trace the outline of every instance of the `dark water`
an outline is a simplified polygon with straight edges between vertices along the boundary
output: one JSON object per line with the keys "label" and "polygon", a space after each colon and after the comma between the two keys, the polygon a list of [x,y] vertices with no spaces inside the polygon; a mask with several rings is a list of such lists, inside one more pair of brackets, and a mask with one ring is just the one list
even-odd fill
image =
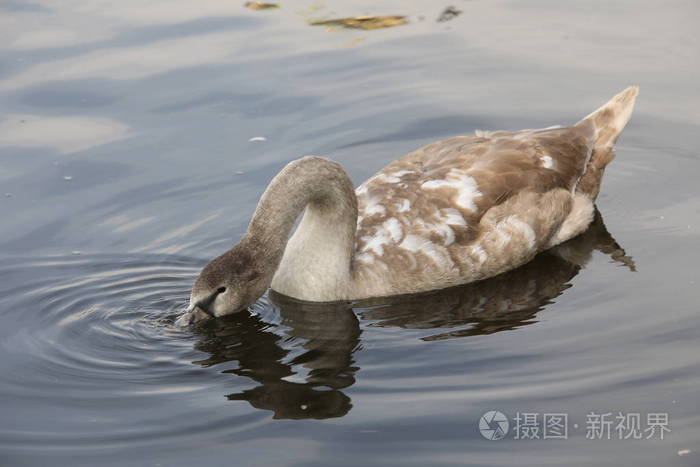
{"label": "dark water", "polygon": [[[698,305],[700,130],[698,8],[697,2],[453,2],[461,14],[436,22],[447,5],[415,1],[288,3],[273,11],[249,11],[239,2],[204,1],[92,2],[0,1],[0,375],[0,466],[348,465],[698,465],[700,448],[700,319]],[[480,129],[514,129],[575,122],[628,84],[642,85],[637,109],[618,146],[618,157],[608,170],[598,206],[602,216],[588,233],[516,271],[483,283],[397,301],[326,307],[297,303],[270,295],[246,312],[191,330],[174,327],[200,266],[239,239],[266,183],[287,161],[305,154],[327,155],[342,163],[358,183],[398,156],[432,140]],[[587,439],[589,414],[613,414],[667,415],[670,432],[645,439],[620,439],[613,425],[610,439]],[[307,25],[308,18],[403,13],[410,24],[376,31],[327,30]],[[541,431],[544,414],[567,413],[568,439],[515,440],[516,414],[536,413]],[[512,427],[504,440],[486,441],[478,429],[480,416],[491,409],[505,413]]]}

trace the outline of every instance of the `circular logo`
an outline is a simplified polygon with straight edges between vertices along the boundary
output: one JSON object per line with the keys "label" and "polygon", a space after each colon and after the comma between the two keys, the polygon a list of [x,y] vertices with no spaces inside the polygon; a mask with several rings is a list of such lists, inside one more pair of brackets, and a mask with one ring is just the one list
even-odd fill
{"label": "circular logo", "polygon": [[488,411],[482,415],[479,421],[479,429],[482,436],[488,440],[499,440],[505,437],[509,429],[509,422],[506,416],[502,412],[496,411]]}

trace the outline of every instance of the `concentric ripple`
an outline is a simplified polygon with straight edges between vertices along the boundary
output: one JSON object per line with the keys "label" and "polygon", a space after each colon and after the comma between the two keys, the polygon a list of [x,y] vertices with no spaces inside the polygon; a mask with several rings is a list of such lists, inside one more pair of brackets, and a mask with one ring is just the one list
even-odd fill
{"label": "concentric ripple", "polygon": [[[5,414],[14,422],[0,427],[0,445],[13,450],[34,449],[57,444],[67,449],[80,449],[81,444],[106,448],[146,443],[157,437],[170,437],[202,429],[201,422],[186,413],[196,411],[196,405],[185,401],[204,398],[203,391],[217,385],[210,379],[218,374],[191,363],[203,357],[194,347],[195,335],[171,325],[187,300],[191,283],[201,263],[186,257],[82,255],[76,256],[6,260],[0,271],[1,284],[22,284],[19,288],[1,287],[3,319],[16,321],[13,325],[0,330],[3,354],[0,395],[9,407],[23,407],[21,412]],[[62,431],[43,432],[41,420],[46,417],[64,418]],[[113,423],[117,406],[120,417],[128,416],[134,424]],[[206,431],[217,431],[217,418],[208,417]],[[177,418],[179,423],[167,423]],[[157,410],[166,405],[168,410]]]}
{"label": "concentric ripple", "polygon": [[[152,352],[157,348],[163,359],[177,362],[188,345],[180,339],[165,325],[186,299],[183,293],[196,270],[191,260],[170,258],[151,264],[145,262],[143,258],[85,257],[77,256],[25,261],[19,260],[4,268],[3,274],[21,275],[27,278],[11,309],[3,312],[13,314],[21,323],[19,327],[23,332],[4,338],[4,350],[17,354],[30,354],[41,363],[45,370],[63,382],[62,376],[79,376],[87,371],[109,377],[118,369],[132,369],[142,367],[148,372],[144,377],[152,377],[154,368],[148,366],[153,360]],[[26,387],[27,380],[21,382]]]}

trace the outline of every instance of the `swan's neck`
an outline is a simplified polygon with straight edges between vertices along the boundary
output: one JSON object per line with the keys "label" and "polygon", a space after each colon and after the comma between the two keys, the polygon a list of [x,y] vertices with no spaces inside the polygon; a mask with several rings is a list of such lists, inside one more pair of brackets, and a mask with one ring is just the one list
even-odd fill
{"label": "swan's neck", "polygon": [[[352,183],[346,173],[338,164],[323,158],[309,156],[290,163],[272,181],[261,198],[249,227],[241,243],[258,256],[258,261],[265,274],[271,278],[271,285],[274,290],[285,295],[304,300],[327,301],[344,299],[348,296],[351,283],[351,267],[355,239],[357,216],[357,203]],[[304,211],[303,217],[290,239],[290,234],[298,217]]]}

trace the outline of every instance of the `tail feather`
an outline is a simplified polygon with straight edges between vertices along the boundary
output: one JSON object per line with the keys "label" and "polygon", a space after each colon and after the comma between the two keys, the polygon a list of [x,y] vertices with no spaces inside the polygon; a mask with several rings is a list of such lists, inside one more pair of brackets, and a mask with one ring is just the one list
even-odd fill
{"label": "tail feather", "polygon": [[604,105],[577,123],[577,126],[587,125],[591,125],[594,131],[595,137],[594,148],[612,147],[625,127],[629,120],[633,110],[635,101],[639,91],[639,86],[630,86],[615,96]]}
{"label": "tail feather", "polygon": [[591,138],[592,147],[591,154],[585,168],[584,172],[577,185],[576,191],[584,194],[593,200],[597,198],[605,169],[608,164],[615,156],[613,145],[629,121],[639,90],[638,86],[631,86],[614,97],[600,108],[592,113],[576,124],[577,127],[585,129],[585,133]]}

